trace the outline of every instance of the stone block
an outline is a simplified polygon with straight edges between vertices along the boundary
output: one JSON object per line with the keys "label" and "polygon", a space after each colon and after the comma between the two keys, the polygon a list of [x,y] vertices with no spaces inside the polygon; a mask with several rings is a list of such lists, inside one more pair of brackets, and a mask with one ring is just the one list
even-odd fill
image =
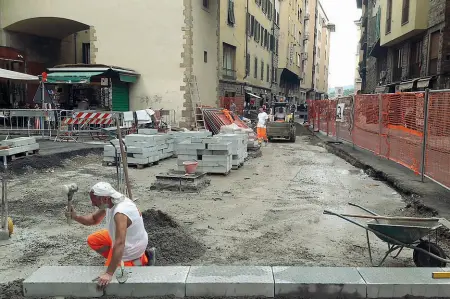
{"label": "stone block", "polygon": [[178,155],[193,155],[197,156],[197,150],[193,149],[195,150],[183,149],[175,149],[175,151],[177,154]]}
{"label": "stone block", "polygon": [[127,157],[127,163],[130,164],[136,164],[141,165],[148,164],[149,162],[149,158],[141,158]]}
{"label": "stone block", "polygon": [[275,296],[294,296],[302,298],[362,298],[366,298],[366,285],[356,268],[308,267],[273,267],[273,273],[275,284]]}
{"label": "stone block", "polygon": [[205,144],[201,143],[193,143],[181,142],[183,143],[179,143],[176,147],[177,152],[179,149],[184,150],[200,150],[205,149]]}
{"label": "stone block", "polygon": [[0,144],[1,146],[18,147],[25,146],[36,143],[36,141],[35,137],[18,137],[20,138],[15,138],[1,141]]}
{"label": "stone block", "polygon": [[35,144],[30,144],[22,146],[13,147],[8,149],[0,150],[0,156],[8,156],[35,150],[38,150],[39,148],[39,143],[33,143]]}
{"label": "stone block", "polygon": [[272,271],[271,267],[257,266],[224,266],[220,267],[216,266],[192,266],[188,275],[186,282],[186,296],[211,297],[234,296],[257,296],[274,297],[274,284]]}
{"label": "stone block", "polygon": [[[25,296],[41,297],[50,297],[54,296],[67,297],[71,296],[78,297],[102,297],[103,291],[97,289],[96,281],[92,281],[106,270],[104,267],[92,267],[60,266],[58,267],[42,267],[34,273],[23,282],[23,287]],[[112,281],[105,290],[105,295],[109,296],[126,297],[147,297],[166,296],[185,297],[185,282],[189,271],[189,267],[169,267],[126,267],[129,276],[126,284],[119,284],[114,276]]]}
{"label": "stone block", "polygon": [[210,154],[211,155],[217,155],[221,156],[225,155],[226,156],[230,154],[230,151],[224,150],[216,150],[212,151],[211,149]]}
{"label": "stone block", "polygon": [[156,129],[138,129],[138,134],[147,135],[154,135],[158,134],[158,130]]}
{"label": "stone block", "polygon": [[230,162],[231,160],[231,156],[229,155],[203,155],[202,157],[201,155],[201,160],[204,161],[222,162]]}
{"label": "stone block", "polygon": [[231,152],[232,143],[228,142],[222,142],[224,143],[214,144],[208,144],[208,145],[207,149],[212,150],[218,150]]}
{"label": "stone block", "polygon": [[213,151],[209,150],[198,150],[197,153],[199,155],[213,155]]}
{"label": "stone block", "polygon": [[203,143],[208,144],[217,144],[222,142],[221,138],[217,137],[208,137],[210,138],[205,138],[203,139]]}
{"label": "stone block", "polygon": [[366,283],[367,289],[367,298],[403,298],[407,296],[424,298],[441,297],[450,297],[450,285],[447,280],[435,279],[432,278],[432,272],[438,272],[443,270],[440,268],[356,268]]}

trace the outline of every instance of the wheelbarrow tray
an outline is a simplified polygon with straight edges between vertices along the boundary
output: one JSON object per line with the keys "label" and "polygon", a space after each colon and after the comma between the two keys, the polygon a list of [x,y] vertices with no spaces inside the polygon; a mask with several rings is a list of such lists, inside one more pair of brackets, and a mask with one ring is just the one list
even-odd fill
{"label": "wheelbarrow tray", "polygon": [[[393,244],[392,240],[386,238],[385,235],[399,242],[397,245],[401,245],[401,243],[410,245],[416,243],[431,232],[442,226],[438,220],[434,221],[426,221],[394,220],[377,219],[369,222],[367,224],[368,227],[373,230],[374,234],[380,239],[385,242]],[[377,234],[378,231],[381,234]]]}

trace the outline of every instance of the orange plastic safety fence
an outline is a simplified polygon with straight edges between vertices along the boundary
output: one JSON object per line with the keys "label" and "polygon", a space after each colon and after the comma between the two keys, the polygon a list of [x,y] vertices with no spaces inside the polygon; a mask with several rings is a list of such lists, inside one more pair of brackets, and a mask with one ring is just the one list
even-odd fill
{"label": "orange plastic safety fence", "polygon": [[354,119],[352,135],[353,142],[360,147],[378,154],[380,153],[380,135],[379,108],[380,100],[379,95],[355,95],[354,112]]}
{"label": "orange plastic safety fence", "polygon": [[427,136],[425,168],[425,174],[446,186],[450,188],[450,92],[430,92],[428,103],[428,115]]}
{"label": "orange plastic safety fence", "polygon": [[343,107],[343,118],[336,123],[336,133],[339,138],[351,142],[353,141],[351,134],[353,126],[353,97],[343,97],[338,99],[336,105],[338,105],[341,110]]}
{"label": "orange plastic safety fence", "polygon": [[412,93],[386,94],[382,96],[383,100],[383,123],[381,135],[381,151],[380,155],[385,157],[409,168],[418,174],[421,166],[421,157],[423,137],[424,113],[424,93],[420,92]]}

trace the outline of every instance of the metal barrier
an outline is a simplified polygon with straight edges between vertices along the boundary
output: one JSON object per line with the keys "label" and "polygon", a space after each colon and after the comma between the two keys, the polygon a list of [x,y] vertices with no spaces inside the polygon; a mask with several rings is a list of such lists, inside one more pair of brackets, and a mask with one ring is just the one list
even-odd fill
{"label": "metal barrier", "polygon": [[0,109],[0,134],[5,135],[7,139],[12,135],[41,136],[45,138],[50,138],[54,135],[58,128],[59,110],[51,109],[46,110],[40,109]]}
{"label": "metal barrier", "polygon": [[[54,141],[77,141],[79,137],[90,137],[95,140],[105,140],[111,137],[107,132],[110,127],[112,131],[116,126],[114,116],[117,112],[89,111],[78,111],[62,110],[60,113],[60,124]],[[119,118],[123,120],[123,117]]]}
{"label": "metal barrier", "polygon": [[381,157],[391,160],[408,168],[422,176],[422,181],[425,176],[450,189],[450,90],[438,90],[436,91],[394,93],[396,94],[367,94],[328,100],[308,101],[308,115],[310,124],[315,131],[319,131],[330,136],[335,136],[337,140],[344,140],[351,143],[355,146],[368,150]]}

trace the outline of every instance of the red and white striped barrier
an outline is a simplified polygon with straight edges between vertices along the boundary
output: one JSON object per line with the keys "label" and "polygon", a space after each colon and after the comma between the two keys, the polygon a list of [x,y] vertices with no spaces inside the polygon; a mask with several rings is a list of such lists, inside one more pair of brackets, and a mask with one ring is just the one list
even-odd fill
{"label": "red and white striped barrier", "polygon": [[71,117],[67,117],[63,120],[63,124],[66,125],[93,124],[102,125],[109,125],[113,123],[112,113],[96,112],[74,112],[73,116]]}

